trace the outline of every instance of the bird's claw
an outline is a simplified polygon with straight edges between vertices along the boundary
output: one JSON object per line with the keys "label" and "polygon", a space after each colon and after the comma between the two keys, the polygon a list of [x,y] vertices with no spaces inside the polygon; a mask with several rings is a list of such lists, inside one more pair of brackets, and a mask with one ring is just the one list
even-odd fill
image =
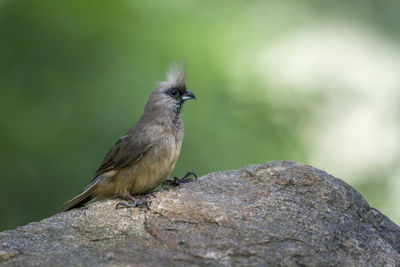
{"label": "bird's claw", "polygon": [[[187,172],[184,177],[180,178],[179,179],[176,175],[173,179],[169,179],[165,180],[162,184],[162,188],[165,185],[179,186],[180,184],[189,182],[190,181],[194,178],[197,180],[197,175],[193,172]],[[187,178],[191,175],[193,175],[193,178]]]}
{"label": "bird's claw", "polygon": [[135,200],[131,200],[131,202],[126,202],[122,201],[117,203],[116,208],[116,209],[123,208],[123,207],[130,208],[142,206],[144,205],[148,210],[149,208],[149,207],[147,199],[133,199]]}
{"label": "bird's claw", "polygon": [[189,171],[189,173],[188,171],[182,179],[185,179],[191,175],[197,180],[198,178],[197,174],[193,172]]}

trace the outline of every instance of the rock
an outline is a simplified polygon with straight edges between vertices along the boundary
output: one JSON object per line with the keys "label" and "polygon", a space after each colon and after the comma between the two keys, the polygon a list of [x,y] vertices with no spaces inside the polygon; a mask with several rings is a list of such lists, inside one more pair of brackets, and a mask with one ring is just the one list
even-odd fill
{"label": "rock", "polygon": [[238,170],[232,170],[208,174],[195,181],[177,187],[160,190],[152,197],[149,208],[114,209],[118,200],[108,200],[95,202],[83,208],[61,213],[41,221],[0,233],[0,266],[52,266],[145,265],[209,265],[336,266],[400,266],[400,228],[378,211],[370,207],[361,195],[347,184],[323,171],[296,162],[269,162],[262,165],[250,165]]}

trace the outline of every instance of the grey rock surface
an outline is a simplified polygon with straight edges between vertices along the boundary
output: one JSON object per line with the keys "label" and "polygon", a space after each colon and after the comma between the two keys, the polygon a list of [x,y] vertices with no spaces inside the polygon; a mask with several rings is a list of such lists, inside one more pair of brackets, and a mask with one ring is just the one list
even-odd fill
{"label": "grey rock surface", "polygon": [[377,210],[371,208],[360,194],[344,182],[318,169],[293,162],[286,161],[247,166],[241,169],[212,173],[201,177],[197,180],[177,187],[160,190],[152,196],[149,208],[114,209],[118,200],[108,200],[95,202],[83,208],[60,213],[41,221],[0,233],[0,266],[88,266],[185,265],[202,266],[206,265],[277,266],[400,266],[400,228]]}

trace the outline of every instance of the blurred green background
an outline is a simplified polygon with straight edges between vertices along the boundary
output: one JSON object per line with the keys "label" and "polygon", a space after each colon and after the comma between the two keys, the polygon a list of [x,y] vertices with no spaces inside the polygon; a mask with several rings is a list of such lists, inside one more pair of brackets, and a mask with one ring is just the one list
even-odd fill
{"label": "blurred green background", "polygon": [[400,71],[400,2],[396,0],[378,1],[371,0],[323,1],[160,1],[134,0],[112,1],[36,1],[0,0],[0,224],[0,231],[53,215],[64,202],[82,191],[108,150],[140,116],[147,98],[157,81],[163,80],[169,63],[174,60],[187,61],[187,85],[199,99],[185,103],[182,115],[186,132],[181,156],[173,175],[181,175],[190,169],[201,175],[214,171],[238,168],[251,163],[261,163],[274,160],[291,160],[315,166],[343,179],[360,191],[370,204],[383,212],[396,222],[400,223],[399,113]]}

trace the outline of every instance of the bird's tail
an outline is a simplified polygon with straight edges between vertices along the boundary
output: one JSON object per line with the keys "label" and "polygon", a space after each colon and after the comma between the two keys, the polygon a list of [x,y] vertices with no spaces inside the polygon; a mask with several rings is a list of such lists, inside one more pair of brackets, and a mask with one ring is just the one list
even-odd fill
{"label": "bird's tail", "polygon": [[64,211],[67,211],[71,209],[78,208],[83,206],[94,198],[93,197],[92,195],[87,195],[83,193],[79,195],[70,200],[65,203],[64,203],[62,207]]}
{"label": "bird's tail", "polygon": [[83,192],[72,199],[63,204],[62,208],[65,212],[74,208],[78,208],[83,206],[90,201],[95,197],[93,193],[94,193],[94,187],[97,182],[98,181],[94,181],[87,186]]}

